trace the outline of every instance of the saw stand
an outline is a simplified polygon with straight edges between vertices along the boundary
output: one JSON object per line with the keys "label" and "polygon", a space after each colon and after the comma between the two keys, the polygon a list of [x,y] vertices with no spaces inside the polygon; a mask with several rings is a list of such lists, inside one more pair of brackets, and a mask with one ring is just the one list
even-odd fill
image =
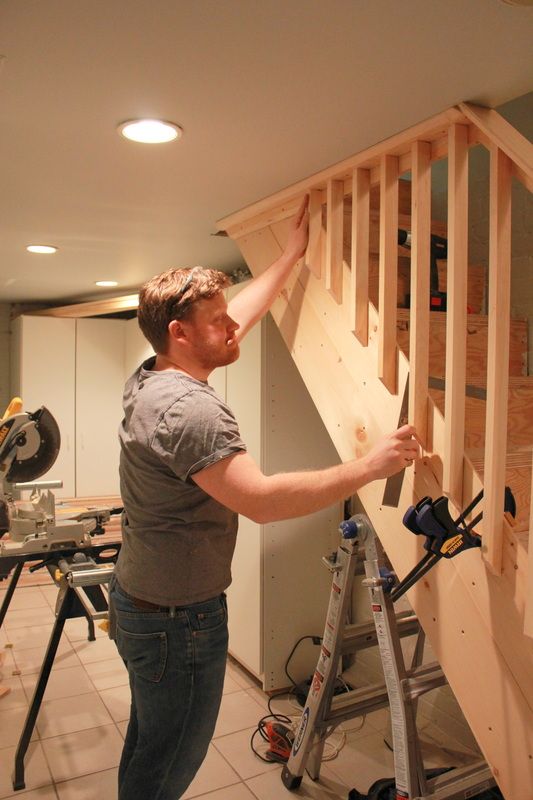
{"label": "saw stand", "polygon": [[59,592],[56,604],[56,618],[23,729],[19,741],[15,757],[15,765],[13,777],[13,789],[18,790],[25,788],[24,760],[30,741],[66,620],[81,617],[89,617],[93,619],[105,619],[108,615],[108,602],[101,586],[108,583],[113,573],[114,565],[105,563],[99,564],[84,553],[78,552],[72,556],[58,559],[56,574],[52,576],[59,585]]}
{"label": "saw stand", "polygon": [[[287,789],[294,790],[300,786],[305,769],[313,780],[318,780],[325,740],[341,722],[390,705],[397,800],[464,800],[496,785],[488,765],[483,760],[459,769],[425,771],[416,726],[417,699],[426,692],[446,684],[446,678],[437,663],[423,665],[424,634],[415,617],[407,612],[396,614],[389,593],[397,579],[385,566],[383,553],[373,527],[365,515],[356,515],[339,526],[343,537],[336,553],[325,561],[334,575],[321,650],[305,706],[289,759],[282,771],[282,781]],[[373,685],[333,696],[341,656],[375,644],[379,647],[386,685]],[[362,557],[371,602],[373,622],[350,626],[346,621],[352,597],[353,580]],[[407,669],[402,652],[401,637],[418,633],[411,666]]]}

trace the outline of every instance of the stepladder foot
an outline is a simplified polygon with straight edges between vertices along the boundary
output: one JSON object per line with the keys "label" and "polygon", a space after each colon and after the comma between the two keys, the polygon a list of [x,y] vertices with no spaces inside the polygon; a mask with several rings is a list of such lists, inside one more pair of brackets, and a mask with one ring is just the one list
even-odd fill
{"label": "stepladder foot", "polygon": [[299,788],[302,780],[302,776],[294,775],[288,770],[287,766],[284,766],[281,773],[282,781],[285,787],[291,791],[293,791]]}
{"label": "stepladder foot", "polygon": [[24,774],[22,771],[22,775],[18,774],[15,772],[12,779],[13,790],[16,791],[21,790],[26,788]]}

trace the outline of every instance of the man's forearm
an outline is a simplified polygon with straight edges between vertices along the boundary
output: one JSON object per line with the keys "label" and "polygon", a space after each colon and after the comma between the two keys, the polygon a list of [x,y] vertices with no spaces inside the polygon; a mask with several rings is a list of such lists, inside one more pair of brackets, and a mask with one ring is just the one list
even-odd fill
{"label": "man's forearm", "polygon": [[298,259],[285,252],[260,275],[254,279],[229,302],[228,313],[240,326],[237,336],[241,340],[250,329],[255,324],[267,313],[276,298],[283,288],[294,266]]}
{"label": "man's forearm", "polygon": [[228,313],[240,326],[237,336],[238,341],[242,339],[251,327],[265,315],[285,284],[292,270],[305,251],[308,238],[308,197],[306,196],[296,216],[292,219],[287,244],[283,252],[262,274],[257,277],[230,301],[228,308]]}
{"label": "man's forearm", "polygon": [[375,477],[364,458],[317,471],[290,473],[281,473],[265,477],[265,487],[257,500],[253,515],[255,521],[265,523],[298,517],[313,513],[351,496]]}
{"label": "man's forearm", "polygon": [[380,439],[363,458],[323,469],[306,472],[281,473],[265,476],[248,452],[241,451],[215,462],[192,476],[194,481],[209,495],[228,508],[260,523],[264,523],[307,515],[347,498],[371,481],[389,477],[412,463],[420,455],[415,429],[408,424]]}

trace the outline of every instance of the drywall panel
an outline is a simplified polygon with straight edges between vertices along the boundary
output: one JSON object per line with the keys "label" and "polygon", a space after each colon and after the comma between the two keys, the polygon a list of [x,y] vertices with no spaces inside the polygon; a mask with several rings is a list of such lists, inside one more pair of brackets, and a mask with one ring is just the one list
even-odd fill
{"label": "drywall panel", "polygon": [[122,418],[122,395],[125,376],[125,344],[126,338],[125,321],[113,319],[95,319],[88,318],[77,320],[76,367],[76,496],[81,497],[97,495],[119,495],[118,465],[119,457],[118,427]]}
{"label": "drywall panel", "polygon": [[63,488],[54,490],[56,497],[75,496],[75,325],[75,320],[43,317],[20,316],[13,324],[12,359],[12,394],[22,396],[24,410],[35,411],[41,406],[46,406],[56,420],[60,429],[61,443],[59,455],[51,470],[42,476],[42,480],[63,480]]}

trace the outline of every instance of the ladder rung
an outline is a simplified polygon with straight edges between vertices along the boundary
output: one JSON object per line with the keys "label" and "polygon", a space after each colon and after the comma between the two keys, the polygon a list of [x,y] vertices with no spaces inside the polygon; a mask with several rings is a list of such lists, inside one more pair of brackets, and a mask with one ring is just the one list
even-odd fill
{"label": "ladder rung", "polygon": [[471,792],[475,790],[475,795],[485,789],[491,788],[495,783],[492,773],[486,762],[480,761],[461,767],[456,768],[440,775],[428,781],[428,788],[431,793],[431,800],[447,800],[451,797],[472,796]]}
{"label": "ladder rung", "polygon": [[387,690],[384,684],[374,684],[337,695],[332,698],[330,711],[328,717],[323,720],[317,727],[323,728],[328,726],[333,721],[338,722],[368,713],[388,705],[389,704]]}
{"label": "ladder rung", "polygon": [[415,699],[425,693],[441,686],[447,683],[446,678],[439,664],[435,662],[429,664],[423,665],[409,672],[407,677],[403,683],[404,697],[411,699]]}
{"label": "ladder rung", "polygon": [[[367,622],[345,626],[345,631],[340,649],[341,654],[346,654],[377,645],[377,636],[374,620]],[[401,637],[417,634],[420,628],[417,617],[409,612],[409,616],[397,616],[397,623],[398,632]]]}

